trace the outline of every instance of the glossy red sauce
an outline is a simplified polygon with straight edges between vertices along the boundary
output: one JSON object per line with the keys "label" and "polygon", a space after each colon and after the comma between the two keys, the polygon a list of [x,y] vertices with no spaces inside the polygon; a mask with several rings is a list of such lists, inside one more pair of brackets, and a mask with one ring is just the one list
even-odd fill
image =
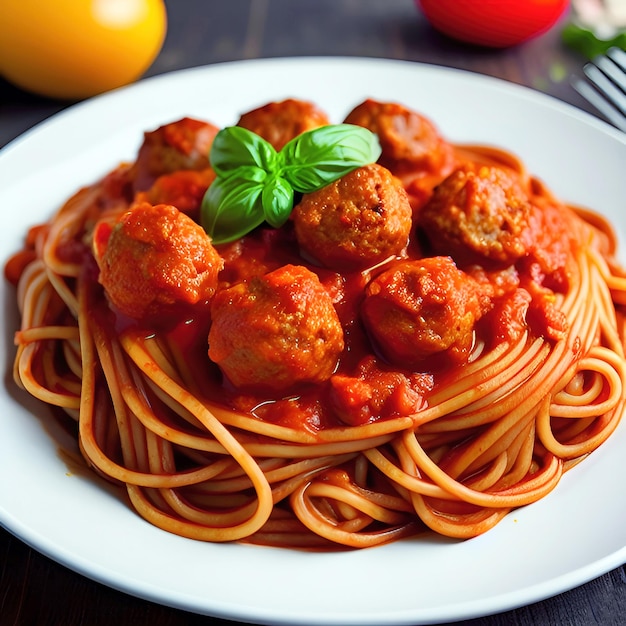
{"label": "glossy red sauce", "polygon": [[[427,406],[431,392],[448,383],[471,357],[472,346],[484,344],[487,351],[503,341],[513,341],[526,331],[551,341],[559,338],[567,323],[555,304],[555,294],[567,292],[576,247],[569,235],[570,210],[538,193],[533,201],[538,207],[527,224],[529,240],[534,242],[531,254],[509,263],[487,261],[481,265],[473,263],[462,268],[479,297],[466,301],[466,312],[475,319],[458,350],[444,350],[409,365],[376,347],[381,340],[363,325],[361,311],[367,285],[398,262],[418,260],[435,255],[419,230],[412,229],[408,246],[401,258],[390,259],[364,271],[340,271],[322,268],[301,254],[291,221],[280,229],[260,228],[235,243],[216,247],[224,265],[218,276],[218,290],[290,264],[303,266],[316,274],[332,301],[343,330],[345,344],[332,377],[321,384],[304,384],[275,393],[251,386],[237,390],[209,358],[207,337],[212,323],[210,301],[197,302],[193,306],[167,307],[158,316],[142,320],[130,319],[108,304],[98,280],[97,269],[92,253],[99,257],[106,248],[112,229],[106,212],[116,215],[135,199],[163,201],[165,196],[183,198],[187,215],[197,219],[197,205],[211,177],[201,160],[198,173],[181,175],[170,172],[141,191],[133,191],[128,178],[133,166],[123,165],[103,179],[94,211],[102,220],[94,232],[93,249],[86,247],[84,237],[67,239],[57,251],[59,259],[83,260],[86,272],[92,277],[94,290],[93,313],[116,332],[133,332],[148,336],[159,333],[182,353],[197,387],[208,401],[250,414],[265,421],[312,432],[327,428],[356,425],[412,414]],[[455,151],[456,162],[469,161],[515,168],[515,159],[504,152],[477,148],[466,148]],[[432,196],[432,186],[439,180],[430,173],[426,176],[406,178],[405,183],[419,225],[420,210]],[[441,285],[441,298],[455,298],[454,284]],[[28,258],[18,259],[11,273],[17,275]],[[393,305],[402,309],[404,296],[397,292]],[[428,280],[437,283],[437,275],[431,273]]]}
{"label": "glossy red sauce", "polygon": [[[303,260],[299,254],[290,226],[279,229],[259,230],[239,242],[218,248],[226,263],[220,277],[223,286],[248,278],[254,274],[261,275],[277,267],[291,263],[305,266],[319,276],[321,282],[332,296],[344,331],[345,346],[332,384],[304,385],[276,398],[259,390],[238,391],[224,379],[218,367],[207,358],[206,340],[210,323],[208,310],[196,310],[194,316],[181,320],[166,332],[170,340],[180,347],[190,365],[189,369],[198,377],[197,383],[209,399],[232,409],[252,414],[265,421],[296,429],[304,429],[314,432],[320,429],[367,423],[379,419],[399,416],[414,412],[416,406],[423,406],[425,400],[414,389],[425,391],[432,387],[432,375],[428,372],[403,371],[388,366],[374,358],[370,342],[359,319],[358,311],[364,295],[365,278],[358,272],[343,274],[320,268]],[[366,409],[352,416],[350,421],[338,417],[338,404],[351,406],[359,402],[358,393],[377,396],[380,400],[377,415]],[[366,375],[362,380],[356,380],[353,373],[361,361]],[[412,398],[413,404],[407,405],[406,395]]]}
{"label": "glossy red sauce", "polygon": [[[327,428],[363,424],[382,419],[410,414],[427,405],[430,392],[454,379],[456,370],[465,364],[442,355],[437,359],[426,359],[421,367],[404,368],[389,364],[378,354],[362,324],[359,314],[366,284],[386,268],[385,264],[364,274],[360,272],[341,273],[317,267],[300,256],[291,226],[280,229],[259,229],[238,242],[217,247],[226,264],[219,276],[221,287],[262,274],[289,263],[304,265],[316,274],[331,295],[344,331],[345,345],[335,375],[326,384],[303,386],[276,397],[261,390],[238,390],[227,382],[218,368],[207,356],[207,336],[210,325],[209,304],[182,311],[179,318],[172,314],[158,331],[167,335],[168,340],[179,347],[206,398],[234,410],[248,413],[268,422],[312,432]],[[474,327],[474,341],[484,341],[489,349],[504,341],[514,340],[529,328],[534,335],[550,337],[550,326],[557,326],[563,321],[549,305],[551,298],[534,301],[526,290],[517,289],[520,283],[531,279],[510,268],[474,269],[478,280],[490,285],[501,295],[493,299],[492,307]],[[408,256],[418,258],[423,254],[416,239],[409,247]],[[552,232],[551,241],[566,230],[566,222],[561,221],[559,230]],[[551,253],[558,257],[563,252],[558,250]],[[146,327],[147,335],[154,330]]]}

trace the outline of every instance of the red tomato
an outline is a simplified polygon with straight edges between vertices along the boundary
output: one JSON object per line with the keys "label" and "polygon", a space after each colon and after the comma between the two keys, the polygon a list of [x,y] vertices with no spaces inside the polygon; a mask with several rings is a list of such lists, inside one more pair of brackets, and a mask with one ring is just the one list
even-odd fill
{"label": "red tomato", "polygon": [[518,44],[540,34],[550,28],[564,12],[569,4],[569,0],[415,0],[417,4],[434,28],[451,37],[466,42],[491,47],[504,47]]}

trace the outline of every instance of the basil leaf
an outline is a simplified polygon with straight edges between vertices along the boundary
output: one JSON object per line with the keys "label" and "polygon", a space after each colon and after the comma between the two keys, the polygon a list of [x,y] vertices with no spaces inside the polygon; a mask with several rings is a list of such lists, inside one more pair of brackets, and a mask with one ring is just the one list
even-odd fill
{"label": "basil leaf", "polygon": [[273,228],[280,228],[287,221],[292,211],[294,198],[294,191],[291,185],[283,178],[279,176],[275,176],[267,179],[264,185],[262,195],[262,202],[265,219]]}
{"label": "basil leaf", "polygon": [[258,167],[266,171],[272,171],[277,165],[277,153],[273,146],[260,136],[242,127],[233,126],[220,129],[213,141],[210,152],[210,164],[218,176],[223,177],[234,175],[239,175],[238,171],[240,167]]}
{"label": "basil leaf", "polygon": [[216,178],[209,187],[203,199],[201,210],[201,224],[204,229],[211,237],[214,244],[227,243],[240,238],[261,224],[265,219],[262,200],[263,183],[255,180],[233,176],[226,178]]}
{"label": "basil leaf", "polygon": [[308,131],[294,138],[283,147],[280,153],[284,160],[283,175],[295,191],[306,193],[318,190],[357,168],[377,161],[381,153],[381,149],[377,136],[366,128],[348,124],[325,126]]}
{"label": "basil leaf", "polygon": [[367,129],[354,125],[343,124],[320,127],[303,133],[286,144],[278,153],[270,143],[249,130],[235,126],[221,129],[214,139],[210,154],[210,162],[217,176],[205,194],[201,210],[201,224],[216,244],[230,242],[248,233],[265,221],[275,228],[282,226],[288,219],[294,204],[294,192],[310,193],[332,182],[356,168],[376,161],[382,152],[377,137]]}
{"label": "basil leaf", "polygon": [[612,37],[604,38],[597,35],[592,29],[581,26],[574,23],[568,23],[564,28],[561,34],[563,40],[566,45],[584,55],[591,60],[600,55],[605,53],[612,47],[618,47],[626,52],[626,31],[616,32]]}

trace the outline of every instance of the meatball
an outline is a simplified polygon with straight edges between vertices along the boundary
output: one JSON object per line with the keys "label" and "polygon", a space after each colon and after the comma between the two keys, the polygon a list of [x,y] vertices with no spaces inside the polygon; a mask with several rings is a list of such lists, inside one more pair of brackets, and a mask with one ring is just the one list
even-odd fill
{"label": "meatball", "polygon": [[[213,296],[217,287],[218,274],[222,266],[222,261],[204,230],[190,218],[172,206],[140,203],[124,213],[110,231],[102,253],[97,259],[100,271],[99,279],[109,300],[118,311],[131,318],[138,319],[150,318],[176,307],[207,303]],[[95,229],[94,238],[102,238],[102,229],[109,226],[104,223]],[[96,242],[93,247],[98,250],[103,246]]]}
{"label": "meatball", "polygon": [[490,300],[479,283],[457,268],[450,257],[432,257],[419,260],[400,262],[382,273],[368,284],[361,310],[362,320],[377,349],[389,362],[411,368],[428,358],[430,367],[437,362],[429,357],[443,353],[449,358],[458,361],[465,359],[472,345],[474,325],[490,307]]}
{"label": "meatball", "polygon": [[329,379],[335,370],[344,345],[343,331],[331,299],[315,274],[303,266],[285,265],[261,277],[255,277],[218,292],[211,305],[212,322],[209,334],[209,356],[220,368],[228,381],[237,388],[247,388],[269,392],[283,391],[305,383],[320,383]]}
{"label": "meatball", "polygon": [[180,170],[203,170],[209,167],[209,152],[215,136],[219,129],[211,123],[190,118],[184,118],[178,121],[167,124],[144,134],[144,140],[139,150],[134,167],[134,191],[141,191],[150,188],[156,178],[164,174],[168,174]]}
{"label": "meatball", "polygon": [[430,120],[416,112],[400,104],[375,101],[368,99],[352,110],[345,118],[345,122],[368,128],[378,136],[383,151],[378,162],[389,169],[397,176],[414,173],[441,174],[446,175],[450,171],[454,158],[453,148],[441,136]]}
{"label": "meatball", "polygon": [[261,107],[243,114],[238,121],[237,125],[256,133],[270,143],[278,151],[289,141],[304,132],[329,124],[330,122],[326,114],[315,105],[309,102],[292,99],[288,99],[280,102],[273,102]]}
{"label": "meatball", "polygon": [[306,194],[292,212],[295,233],[301,251],[318,263],[332,269],[361,269],[375,264],[395,255],[401,255],[406,249],[412,225],[412,210],[406,193],[400,182],[385,167],[375,164],[356,169],[334,182],[311,194]]}
{"label": "meatball", "polygon": [[431,199],[418,213],[418,228],[425,233],[434,253],[451,255],[460,266],[472,263],[483,264],[486,260],[498,264],[510,265],[528,252],[532,244],[532,236],[530,226],[531,204],[516,174],[499,168],[485,166],[475,170],[468,168],[456,170],[436,188]]}
{"label": "meatball", "polygon": [[181,170],[160,176],[148,190],[137,193],[134,198],[135,202],[148,202],[153,205],[164,204],[172,205],[191,217],[194,221],[199,222],[201,203],[208,188],[215,178],[215,172],[209,168],[202,170]]}

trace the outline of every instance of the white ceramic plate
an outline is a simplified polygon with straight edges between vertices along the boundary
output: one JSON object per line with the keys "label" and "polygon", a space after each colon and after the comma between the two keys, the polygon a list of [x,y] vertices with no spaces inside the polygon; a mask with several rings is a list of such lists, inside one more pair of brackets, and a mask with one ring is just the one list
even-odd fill
{"label": "white ceramic plate", "polygon": [[[250,546],[201,544],[165,533],[142,521],[114,492],[86,473],[76,473],[59,451],[64,441],[45,410],[16,391],[11,382],[12,334],[16,321],[13,290],[2,283],[1,296],[6,320],[0,352],[5,355],[5,384],[0,400],[0,523],[39,551],[86,576],[139,597],[199,613],[256,623],[365,625],[434,623],[490,614],[534,602],[586,582],[626,562],[626,494],[622,485],[626,469],[626,423],[602,448],[564,477],[555,492],[540,502],[513,513],[486,535],[464,542],[432,538],[410,540],[363,551],[317,554]],[[404,62],[357,59],[306,59],[251,61],[194,69],[154,78],[75,106],[19,138],[0,153],[0,234],[2,261],[20,246],[27,226],[46,219],[77,187],[93,181],[121,161],[133,158],[142,138],[142,132],[186,115],[202,117],[219,125],[234,124],[240,113],[273,100],[292,97],[314,100],[337,122],[354,106],[367,97],[398,101],[431,117],[450,141],[488,143],[514,150],[561,198],[596,208],[611,218],[622,236],[625,232],[626,137],[587,115],[533,91],[477,75]]]}

